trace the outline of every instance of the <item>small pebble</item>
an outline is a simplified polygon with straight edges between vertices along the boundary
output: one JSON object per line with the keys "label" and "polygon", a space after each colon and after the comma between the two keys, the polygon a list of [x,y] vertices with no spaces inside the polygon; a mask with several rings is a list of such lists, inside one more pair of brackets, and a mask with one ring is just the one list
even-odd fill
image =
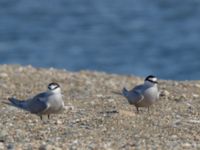
{"label": "small pebble", "polygon": [[0,142],[0,150],[4,150],[5,148],[4,144]]}
{"label": "small pebble", "polygon": [[46,145],[44,145],[42,144],[39,148],[39,150],[47,150]]}
{"label": "small pebble", "polygon": [[200,97],[199,96],[198,94],[194,94],[193,92],[192,96],[194,96],[192,97],[196,99]]}
{"label": "small pebble", "polygon": [[8,133],[4,130],[1,130],[0,133],[0,142],[5,142],[6,141],[6,137]]}
{"label": "small pebble", "polygon": [[184,143],[183,142],[182,147],[187,149],[191,148],[191,144],[189,143]]}
{"label": "small pebble", "polygon": [[58,125],[62,124],[62,121],[61,120],[57,120],[56,123]]}
{"label": "small pebble", "polygon": [[8,144],[7,149],[10,150],[15,150],[14,145],[12,144]]}
{"label": "small pebble", "polygon": [[200,88],[200,84],[195,84],[195,87]]}
{"label": "small pebble", "polygon": [[8,74],[6,73],[0,73],[0,78],[4,78],[8,77]]}
{"label": "small pebble", "polygon": [[167,97],[171,94],[166,90],[162,91],[161,90],[160,96],[164,96]]}

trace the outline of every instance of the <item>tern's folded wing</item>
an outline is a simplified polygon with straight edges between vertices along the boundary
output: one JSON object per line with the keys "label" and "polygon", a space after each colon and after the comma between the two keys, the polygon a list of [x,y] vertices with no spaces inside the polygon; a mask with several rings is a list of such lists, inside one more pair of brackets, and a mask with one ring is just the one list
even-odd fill
{"label": "tern's folded wing", "polygon": [[140,93],[140,92],[132,90],[131,92],[130,90],[128,97],[129,103],[134,104],[138,103],[144,99],[144,98]]}
{"label": "tern's folded wing", "polygon": [[44,94],[46,93],[42,93],[36,96],[31,100],[29,102],[29,111],[32,113],[34,113],[38,114],[44,112],[47,108],[48,110],[48,105],[46,99],[47,99],[47,95]]}

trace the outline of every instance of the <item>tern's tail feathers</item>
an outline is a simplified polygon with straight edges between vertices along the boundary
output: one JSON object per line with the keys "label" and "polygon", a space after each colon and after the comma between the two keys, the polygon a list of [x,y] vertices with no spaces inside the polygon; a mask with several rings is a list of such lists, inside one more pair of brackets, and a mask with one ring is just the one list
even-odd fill
{"label": "tern's tail feathers", "polygon": [[122,91],[122,93],[125,97],[129,97],[128,96],[129,91],[124,87]]}
{"label": "tern's tail feathers", "polygon": [[13,106],[26,110],[28,109],[27,105],[27,101],[24,101],[13,98],[8,98],[8,99],[12,104]]}

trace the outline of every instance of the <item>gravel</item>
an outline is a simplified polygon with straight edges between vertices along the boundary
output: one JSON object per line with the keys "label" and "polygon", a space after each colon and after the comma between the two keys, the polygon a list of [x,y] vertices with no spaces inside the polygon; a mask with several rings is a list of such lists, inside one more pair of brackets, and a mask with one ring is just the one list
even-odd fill
{"label": "gravel", "polygon": [[[0,95],[1,99],[0,108],[0,149],[29,149],[52,150],[71,149],[69,150],[84,149],[92,150],[100,149],[113,150],[122,149],[126,150],[131,149],[200,149],[200,102],[199,98],[200,92],[200,81],[175,81],[159,80],[159,87],[161,94],[160,99],[151,107],[149,112],[143,107],[138,115],[134,106],[129,105],[125,98],[115,93],[120,92],[124,85],[129,89],[138,84],[142,83],[143,79],[139,77],[118,75],[114,74],[108,74],[101,72],[93,72],[89,71],[71,72],[64,70],[59,70],[52,68],[46,69],[29,66],[24,67],[17,65],[2,65],[0,68]],[[69,109],[61,114],[51,115],[51,119],[46,118],[41,121],[39,117],[33,114],[5,104],[8,97],[14,96],[21,99],[26,99],[38,93],[47,90],[47,85],[51,82],[58,82],[61,86],[64,97],[65,105],[69,106]]]}

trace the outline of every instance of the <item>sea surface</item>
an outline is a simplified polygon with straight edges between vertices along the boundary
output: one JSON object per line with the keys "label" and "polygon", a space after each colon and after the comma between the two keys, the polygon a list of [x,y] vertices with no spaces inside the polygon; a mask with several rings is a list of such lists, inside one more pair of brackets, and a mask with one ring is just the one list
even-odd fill
{"label": "sea surface", "polygon": [[193,80],[200,79],[200,0],[0,0],[0,64],[11,64],[32,65],[36,67],[53,67],[72,71],[87,70],[92,70],[129,75],[135,75],[144,77],[152,73],[162,79],[185,80]]}

